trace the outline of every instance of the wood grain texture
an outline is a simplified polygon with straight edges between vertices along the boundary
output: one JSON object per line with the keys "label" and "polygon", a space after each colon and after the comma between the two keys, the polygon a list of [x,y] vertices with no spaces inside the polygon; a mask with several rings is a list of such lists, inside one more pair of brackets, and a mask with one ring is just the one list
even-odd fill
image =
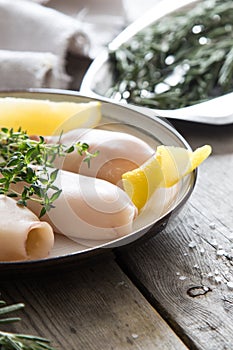
{"label": "wood grain texture", "polygon": [[9,303],[22,302],[26,304],[26,309],[18,313],[22,318],[22,323],[6,328],[19,332],[38,335],[51,339],[57,350],[100,350],[126,350],[130,349],[155,350],[183,350],[188,348],[194,350],[232,350],[233,336],[233,184],[232,178],[233,166],[233,126],[215,127],[176,122],[177,128],[194,148],[209,142],[213,148],[213,154],[200,168],[196,187],[190,199],[178,217],[172,217],[165,230],[147,242],[134,246],[116,250],[118,266],[113,255],[90,262],[90,266],[74,266],[70,271],[62,270],[53,274],[48,272],[33,277],[19,276],[5,281],[1,278],[0,285],[1,297]]}
{"label": "wood grain texture", "polygon": [[7,303],[26,302],[26,309],[18,314],[22,317],[21,323],[10,327],[14,331],[39,335],[53,340],[53,345],[58,349],[77,350],[81,349],[86,350],[135,349],[160,350],[186,350],[185,346],[166,323],[144,298],[131,282],[122,272],[112,259],[97,262],[91,267],[83,267],[76,271],[63,272],[63,274],[38,276],[37,278],[1,282],[0,287],[3,298],[7,299]]}
{"label": "wood grain texture", "polygon": [[152,304],[169,323],[191,349],[209,350],[222,349],[232,349],[233,337],[233,288],[231,283],[233,279],[233,182],[232,174],[233,170],[233,126],[219,127],[177,123],[178,128],[194,148],[209,142],[213,148],[213,154],[200,168],[196,187],[188,203],[178,217],[171,220],[166,230],[141,246],[132,248],[127,251],[119,249],[119,261],[123,267]]}

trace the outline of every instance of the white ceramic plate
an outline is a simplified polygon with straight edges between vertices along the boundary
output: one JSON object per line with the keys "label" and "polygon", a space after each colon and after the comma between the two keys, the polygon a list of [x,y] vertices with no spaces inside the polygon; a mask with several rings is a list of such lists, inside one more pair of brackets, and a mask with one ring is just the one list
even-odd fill
{"label": "white ceramic plate", "polygon": [[[42,269],[52,267],[59,265],[74,264],[86,258],[90,259],[94,255],[127,245],[142,238],[146,238],[159,232],[167,223],[177,212],[184,204],[192,192],[194,187],[197,173],[195,171],[189,175],[177,185],[169,189],[157,191],[148,203],[142,212],[135,221],[134,225],[133,232],[126,236],[109,242],[100,242],[82,241],[78,244],[61,235],[55,235],[55,245],[49,257],[43,260],[18,262],[4,262],[0,263],[0,273],[12,271],[31,271],[37,269]],[[171,145],[183,147],[190,149],[190,147],[183,137],[169,124],[158,118],[149,116],[145,113],[141,113],[118,104],[101,99],[102,111],[103,116],[100,127],[106,128],[110,130],[115,130],[127,132],[137,136],[149,143],[154,148],[160,144]],[[45,90],[41,89],[22,92],[1,92],[0,97],[8,96],[39,99],[48,99],[54,101],[63,101],[86,102],[94,99],[73,92],[58,90]]]}
{"label": "white ceramic plate", "polygon": [[[131,24],[122,32],[109,44],[109,48],[103,51],[93,62],[89,67],[83,79],[80,90],[84,94],[98,98],[106,96],[106,93],[113,85],[114,80],[113,75],[114,68],[109,59],[108,49],[112,51],[115,50],[125,43],[141,30],[165,16],[174,13],[179,10],[188,10],[201,0],[181,0],[177,1],[169,0],[163,0],[143,16]],[[150,114],[160,116],[170,119],[176,119],[196,122],[201,123],[220,125],[229,124],[233,122],[233,108],[232,104],[233,98],[233,93],[230,93],[213,99],[206,102],[183,108],[172,110],[165,110],[151,109]]]}

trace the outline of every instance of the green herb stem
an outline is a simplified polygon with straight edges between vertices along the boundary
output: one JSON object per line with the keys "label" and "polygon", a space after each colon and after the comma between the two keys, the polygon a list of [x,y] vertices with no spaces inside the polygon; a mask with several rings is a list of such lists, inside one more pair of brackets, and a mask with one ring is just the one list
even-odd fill
{"label": "green herb stem", "polygon": [[[50,210],[54,207],[54,203],[63,191],[55,185],[59,169],[53,169],[54,160],[58,157],[63,157],[67,154],[75,151],[84,156],[84,161],[90,166],[91,159],[97,156],[98,152],[93,153],[88,152],[89,146],[85,143],[78,142],[72,146],[68,147],[60,143],[54,144],[47,144],[44,138],[40,136],[39,141],[31,140],[27,134],[20,129],[17,132],[12,129],[2,128],[0,132],[0,194],[18,198],[18,205],[27,206],[27,202],[30,200],[38,202],[42,207],[40,217]],[[14,185],[18,183],[22,183],[22,192],[20,193],[14,189]]]}
{"label": "green herb stem", "polygon": [[[0,349],[5,350],[41,350],[45,349],[50,350],[56,350],[50,346],[50,341],[44,338],[36,336],[22,334],[18,334],[2,331],[0,329]],[[6,305],[5,301],[0,300],[0,324],[7,324],[22,320],[18,317],[7,317],[8,314],[19,310],[24,308],[24,304],[20,303],[11,305]]]}

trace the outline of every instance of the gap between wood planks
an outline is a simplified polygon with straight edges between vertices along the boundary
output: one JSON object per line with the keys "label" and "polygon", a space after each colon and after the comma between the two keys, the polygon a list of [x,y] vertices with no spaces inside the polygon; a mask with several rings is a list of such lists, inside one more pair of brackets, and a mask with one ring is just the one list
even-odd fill
{"label": "gap between wood planks", "polygon": [[116,262],[122,270],[141,293],[148,302],[159,314],[181,340],[190,350],[199,350],[199,348],[195,346],[194,342],[185,334],[183,330],[179,325],[172,317],[173,316],[169,315],[165,308],[154,297],[140,281],[133,273],[131,273],[128,267],[123,261],[121,258],[121,253],[117,250],[114,252],[116,257],[115,260]]}

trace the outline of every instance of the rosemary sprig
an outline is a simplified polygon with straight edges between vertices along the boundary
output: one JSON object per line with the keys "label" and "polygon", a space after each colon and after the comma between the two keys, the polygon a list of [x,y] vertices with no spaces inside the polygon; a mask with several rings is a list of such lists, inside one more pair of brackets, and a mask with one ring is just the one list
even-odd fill
{"label": "rosemary sprig", "polygon": [[[18,334],[2,331],[0,329],[0,349],[3,350],[45,350],[43,349],[52,350],[56,349],[50,346],[50,341],[44,338],[35,336],[22,334]],[[18,317],[11,317],[5,316],[12,312],[18,311],[24,307],[24,304],[20,303],[11,305],[6,305],[5,301],[0,300],[0,324],[5,324],[14,322],[22,320]]]}
{"label": "rosemary sprig", "polygon": [[187,11],[173,14],[165,17],[144,29],[115,51],[110,52],[110,61],[114,69],[114,76],[115,82],[106,94],[106,96],[136,104],[163,109],[173,109],[195,104],[202,101],[224,94],[233,90],[233,51],[232,47],[233,35],[233,0],[203,0]]}
{"label": "rosemary sprig", "polygon": [[[60,143],[54,144],[47,144],[41,135],[38,141],[30,139],[26,133],[20,129],[17,132],[12,129],[2,128],[0,132],[0,194],[18,198],[18,204],[27,206],[28,200],[37,201],[42,207],[40,217],[44,215],[49,210],[54,207],[54,203],[61,193],[62,189],[58,188],[55,183],[58,173],[58,169],[53,169],[53,164],[56,158],[64,156],[69,153],[76,151],[81,155],[85,155],[84,160],[90,167],[90,162],[92,158],[97,156],[98,152],[92,153],[88,152],[89,146],[85,143],[78,142],[70,147],[67,147]],[[14,183],[25,182],[21,193],[17,192],[14,188]]]}

